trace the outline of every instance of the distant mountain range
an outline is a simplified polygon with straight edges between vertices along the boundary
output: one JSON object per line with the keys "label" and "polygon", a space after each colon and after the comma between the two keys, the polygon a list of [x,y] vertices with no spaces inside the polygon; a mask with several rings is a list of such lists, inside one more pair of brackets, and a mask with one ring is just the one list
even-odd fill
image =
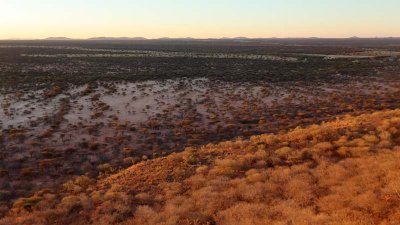
{"label": "distant mountain range", "polygon": [[[65,37],[50,37],[42,39],[24,39],[27,40],[42,40],[57,41],[80,40],[108,41],[130,41],[128,40],[135,41],[153,40],[172,41],[194,41],[192,40],[206,41],[208,40],[215,41],[219,40],[224,41],[237,41],[241,42],[252,41],[264,41],[278,39],[400,39],[400,37],[380,37],[362,38],[355,36],[347,38],[328,38],[312,37],[308,37],[304,38],[304,37],[280,38],[273,37],[269,38],[259,38],[237,37],[207,38],[202,39],[196,38],[187,37],[183,38],[175,38],[165,37],[153,39],[149,39],[144,37],[95,37],[84,39],[76,39]],[[25,40],[23,39],[13,38],[11,39],[4,39],[7,40]]]}
{"label": "distant mountain range", "polygon": [[47,38],[43,39],[45,40],[73,40],[71,38],[63,37],[49,37]]}
{"label": "distant mountain range", "polygon": [[218,38],[198,39],[189,37],[181,38],[175,38],[165,37],[154,39],[149,39],[142,37],[95,37],[84,39],[74,39],[66,37],[49,37],[41,40],[52,40],[56,41],[71,40],[100,40],[98,41],[104,40],[102,41],[111,40],[177,40],[181,41],[188,40],[252,40],[256,40],[261,38],[253,38],[241,37],[227,38],[229,37]]}
{"label": "distant mountain range", "polygon": [[142,37],[91,37],[93,38],[88,38],[88,40],[147,40],[146,38]]}

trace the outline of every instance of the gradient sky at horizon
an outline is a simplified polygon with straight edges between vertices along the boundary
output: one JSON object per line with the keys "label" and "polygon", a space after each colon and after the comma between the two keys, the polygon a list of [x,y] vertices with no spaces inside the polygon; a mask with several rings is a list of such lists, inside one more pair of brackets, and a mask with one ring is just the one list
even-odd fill
{"label": "gradient sky at horizon", "polygon": [[382,37],[395,36],[400,37],[400,0],[394,0],[189,0],[62,0],[0,0],[0,39],[15,38],[34,38],[57,37],[83,38],[103,36],[114,37],[134,37],[138,36],[150,38],[169,37],[183,37],[206,38],[231,37],[245,36],[254,38],[259,37],[348,37],[352,36],[367,37]]}

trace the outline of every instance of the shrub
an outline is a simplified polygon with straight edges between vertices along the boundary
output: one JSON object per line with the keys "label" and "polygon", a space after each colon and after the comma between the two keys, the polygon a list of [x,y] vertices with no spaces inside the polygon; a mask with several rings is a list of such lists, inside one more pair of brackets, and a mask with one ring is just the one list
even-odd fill
{"label": "shrub", "polygon": [[51,89],[47,90],[45,90],[43,94],[44,94],[44,96],[49,98],[54,97],[60,94],[62,90],[61,87],[57,86],[53,86]]}
{"label": "shrub", "polygon": [[44,199],[42,197],[34,196],[33,197],[27,198],[20,198],[15,201],[13,205],[13,210],[18,212],[22,210],[32,211],[35,206],[41,201]]}
{"label": "shrub", "polygon": [[317,144],[312,147],[318,152],[325,152],[333,149],[335,147],[329,142],[321,142]]}
{"label": "shrub", "polygon": [[92,182],[92,180],[86,176],[79,176],[63,184],[63,188],[64,187],[66,191],[73,193],[79,193],[85,190]]}
{"label": "shrub", "polygon": [[368,134],[369,135],[365,135],[364,134],[363,139],[369,143],[374,144],[378,143],[380,141],[378,137],[374,135]]}
{"label": "shrub", "polygon": [[275,153],[280,159],[284,160],[288,158],[289,154],[292,150],[290,147],[283,147],[281,148],[280,148],[276,150],[275,149]]}
{"label": "shrub", "polygon": [[239,172],[242,167],[242,166],[238,161],[231,159],[217,159],[215,163],[215,167],[213,168],[211,172],[214,173],[222,175],[234,175],[238,173],[236,172]]}
{"label": "shrub", "polygon": [[102,172],[108,172],[112,170],[112,166],[108,163],[104,164],[102,164],[98,166],[97,167],[98,170]]}

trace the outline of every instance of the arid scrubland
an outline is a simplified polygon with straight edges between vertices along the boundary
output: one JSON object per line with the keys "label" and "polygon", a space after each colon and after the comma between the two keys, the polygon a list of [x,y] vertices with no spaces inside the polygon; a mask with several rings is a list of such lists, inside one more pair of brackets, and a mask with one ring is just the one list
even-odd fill
{"label": "arid scrubland", "polygon": [[276,39],[244,42],[232,40],[187,41],[165,40],[130,41],[93,41],[89,40],[57,41],[0,41],[0,225],[73,224],[123,224],[239,225],[266,224],[290,225],[315,224],[398,224],[400,192],[399,172],[400,112],[400,39]]}
{"label": "arid scrubland", "polygon": [[186,224],[221,224],[225,225],[238,224],[250,225],[257,224],[346,224],[396,225],[400,220],[400,118],[400,109],[366,114],[356,117],[346,116],[335,121],[292,130],[286,133],[254,136],[247,140],[240,139],[194,148],[187,148],[184,152],[172,154],[166,157],[145,161],[103,179],[96,181],[84,176],[76,177],[63,185],[62,191],[42,190],[30,197],[17,200],[8,215],[0,221],[1,225],[24,224]]}

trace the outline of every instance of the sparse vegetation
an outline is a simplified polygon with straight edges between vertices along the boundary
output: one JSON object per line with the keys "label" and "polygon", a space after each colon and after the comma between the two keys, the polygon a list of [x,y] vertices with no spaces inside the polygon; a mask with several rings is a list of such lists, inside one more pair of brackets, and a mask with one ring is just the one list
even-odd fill
{"label": "sparse vegetation", "polygon": [[396,224],[398,201],[397,167],[394,162],[399,158],[399,114],[400,102],[399,60],[397,39],[385,40],[363,40],[356,44],[338,40],[321,40],[317,41],[287,40],[278,45],[265,42],[243,43],[227,41],[204,43],[124,42],[53,42],[30,41],[0,42],[0,224],[183,224],[382,224]]}
{"label": "sparse vegetation", "polygon": [[62,224],[236,224],[397,224],[399,217],[398,209],[400,202],[398,178],[400,171],[397,161],[400,160],[400,109],[367,114],[356,117],[348,117],[335,121],[305,128],[297,128],[287,133],[253,136],[248,140],[227,141],[214,145],[209,145],[198,148],[188,148],[184,152],[140,163],[109,177],[100,180],[96,182],[86,177],[78,177],[64,184],[65,191],[59,193],[45,192],[37,193],[32,197],[17,200],[6,218],[0,220],[2,224],[27,224],[31,223]]}

